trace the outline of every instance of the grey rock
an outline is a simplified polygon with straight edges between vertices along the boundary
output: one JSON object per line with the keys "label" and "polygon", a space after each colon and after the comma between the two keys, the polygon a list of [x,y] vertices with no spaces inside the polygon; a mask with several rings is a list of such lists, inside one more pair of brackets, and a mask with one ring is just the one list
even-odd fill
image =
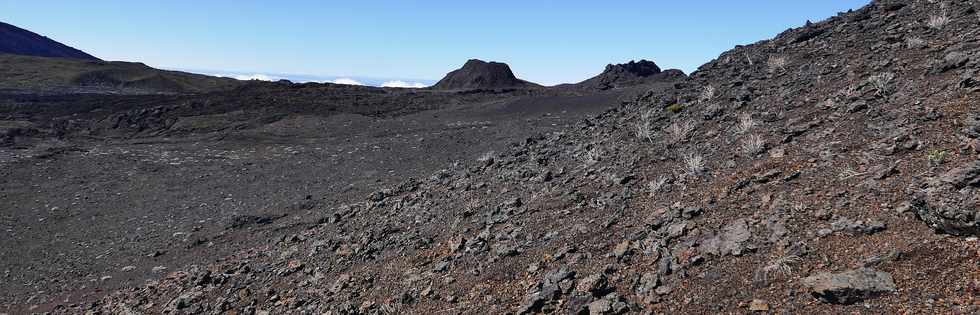
{"label": "grey rock", "polygon": [[574,278],[576,272],[567,270],[567,269],[563,267],[556,270],[554,270],[546,274],[542,283],[544,286],[555,285],[562,281]]}
{"label": "grey rock", "polygon": [[931,180],[925,185],[925,189],[912,188],[912,206],[919,218],[935,229],[953,235],[969,235],[980,236],[980,182],[980,161],[975,161],[952,170],[936,179]]}
{"label": "grey rock", "polygon": [[631,253],[630,245],[631,245],[629,241],[628,240],[620,243],[615,247],[612,253],[614,257],[618,258],[619,259],[623,258],[627,256]]}
{"label": "grey rock", "polygon": [[588,307],[590,315],[597,315],[608,314],[612,313],[613,309],[613,304],[610,300],[601,299],[590,303]]}
{"label": "grey rock", "polygon": [[967,64],[970,59],[968,55],[964,53],[960,52],[951,52],[944,57],[942,61],[936,64],[933,70],[933,73],[941,73],[956,69],[963,66]]}
{"label": "grey rock", "polygon": [[964,122],[964,127],[962,131],[963,134],[971,138],[980,138],[980,115],[976,114],[969,114]]}
{"label": "grey rock", "polygon": [[346,274],[341,274],[338,278],[330,288],[330,292],[334,294],[338,294],[348,287],[349,283],[351,279],[350,275]]}
{"label": "grey rock", "polygon": [[847,110],[848,113],[855,113],[868,108],[867,102],[863,100],[859,100],[855,102],[848,105]]}
{"label": "grey rock", "polygon": [[443,261],[441,262],[436,263],[432,270],[434,272],[443,272],[447,270],[448,270],[449,264],[449,262]]}
{"label": "grey rock", "polygon": [[599,296],[603,294],[607,289],[608,280],[604,274],[599,273],[586,277],[579,281],[576,287],[576,291],[583,293],[588,293],[594,296]]}
{"label": "grey rock", "polygon": [[890,274],[866,268],[862,268],[838,273],[820,273],[803,279],[803,284],[810,289],[812,294],[822,302],[836,304],[851,304],[878,296],[882,294],[895,291],[896,287]]}
{"label": "grey rock", "polygon": [[493,250],[495,255],[502,257],[506,257],[515,256],[519,254],[518,248],[514,245],[504,244],[499,244],[494,246]]}
{"label": "grey rock", "polygon": [[686,230],[687,226],[687,222],[685,221],[683,222],[679,222],[671,224],[667,228],[667,232],[668,238],[674,239],[683,236]]}
{"label": "grey rock", "polygon": [[724,228],[722,232],[708,238],[702,242],[701,249],[703,252],[721,256],[729,254],[740,255],[745,248],[744,243],[748,241],[751,237],[751,232],[749,231],[747,222],[743,219],[738,219]]}
{"label": "grey rock", "polygon": [[976,188],[980,188],[980,161],[976,161],[952,170],[940,178],[941,182],[951,185],[957,189],[960,189],[968,187]]}
{"label": "grey rock", "polygon": [[878,220],[870,220],[866,222],[862,220],[855,221],[847,218],[842,218],[830,224],[833,231],[845,231],[857,234],[861,233],[870,235],[884,230],[887,228],[886,224]]}

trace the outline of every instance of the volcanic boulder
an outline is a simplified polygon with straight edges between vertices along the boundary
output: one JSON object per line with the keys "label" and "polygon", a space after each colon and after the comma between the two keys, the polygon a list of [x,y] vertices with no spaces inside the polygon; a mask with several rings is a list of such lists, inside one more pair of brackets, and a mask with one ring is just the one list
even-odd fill
{"label": "volcanic boulder", "polygon": [[821,273],[802,279],[803,284],[811,289],[814,296],[823,302],[837,304],[851,304],[886,293],[895,291],[896,287],[892,277],[889,273],[864,268],[840,273]]}
{"label": "volcanic boulder", "polygon": [[443,90],[464,90],[487,89],[518,88],[522,88],[539,87],[536,84],[518,79],[513,73],[507,64],[496,62],[487,62],[476,59],[471,59],[465,63],[463,67],[449,73],[441,80],[433,86],[434,89]]}

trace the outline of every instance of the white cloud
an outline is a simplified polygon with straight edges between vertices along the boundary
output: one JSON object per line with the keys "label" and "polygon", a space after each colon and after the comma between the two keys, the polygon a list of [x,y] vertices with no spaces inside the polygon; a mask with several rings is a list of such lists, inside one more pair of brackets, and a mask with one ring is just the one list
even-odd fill
{"label": "white cloud", "polygon": [[364,85],[364,84],[355,80],[348,78],[339,78],[332,81],[330,82],[336,84],[355,85]]}
{"label": "white cloud", "polygon": [[398,80],[394,80],[392,81],[386,81],[380,86],[384,87],[407,88],[423,88],[428,85],[422,83],[416,82],[409,82]]}
{"label": "white cloud", "polygon": [[271,81],[277,81],[283,78],[276,77],[263,74],[216,74],[213,76],[232,78],[238,80],[246,81],[250,80]]}

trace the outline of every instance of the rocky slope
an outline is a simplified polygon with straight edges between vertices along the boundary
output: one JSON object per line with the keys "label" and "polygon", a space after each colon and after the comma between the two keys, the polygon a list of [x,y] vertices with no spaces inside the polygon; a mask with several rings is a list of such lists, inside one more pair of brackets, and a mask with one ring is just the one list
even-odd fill
{"label": "rocky slope", "polygon": [[665,81],[685,77],[685,74],[679,70],[673,69],[662,71],[658,65],[652,61],[641,60],[622,64],[609,64],[602,73],[594,77],[574,85],[575,87],[591,90],[605,90],[640,85],[646,83],[660,81]]}
{"label": "rocky slope", "polygon": [[785,32],[774,38],[726,52],[668,90],[654,90],[621,107],[598,114],[565,131],[531,137],[504,150],[372,193],[363,202],[314,210],[320,224],[201,266],[189,266],[138,288],[119,291],[95,304],[59,306],[58,312],[216,314],[326,313],[335,314],[409,313],[738,313],[757,312],[820,313],[980,313],[980,245],[977,241],[978,152],[978,67],[980,63],[980,19],[975,8],[965,2],[875,1],[864,8]]}
{"label": "rocky slope", "polygon": [[518,79],[506,64],[497,62],[487,62],[476,59],[470,59],[462,67],[449,73],[431,88],[439,90],[475,90],[484,89],[488,90],[501,89],[530,88],[539,87],[539,85]]}
{"label": "rocky slope", "polygon": [[67,58],[98,61],[99,59],[82,51],[68,46],[48,38],[10,24],[0,22],[0,54],[11,54],[44,57],[50,57]]}

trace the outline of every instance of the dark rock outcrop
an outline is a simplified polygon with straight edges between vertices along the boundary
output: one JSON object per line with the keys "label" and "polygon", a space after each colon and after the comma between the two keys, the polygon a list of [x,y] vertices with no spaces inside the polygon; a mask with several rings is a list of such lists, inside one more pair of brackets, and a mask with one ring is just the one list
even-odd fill
{"label": "dark rock outcrop", "polygon": [[496,62],[487,62],[476,59],[471,59],[466,62],[462,68],[451,72],[433,86],[434,89],[443,90],[465,90],[488,89],[519,88],[523,88],[538,87],[539,85],[519,79],[515,76],[507,64]]}
{"label": "dark rock outcrop", "polygon": [[640,60],[622,64],[609,64],[601,74],[575,85],[583,88],[601,90],[633,86],[656,81],[660,81],[668,79],[680,79],[686,76],[682,71],[672,69],[663,71],[655,62],[646,60]]}
{"label": "dark rock outcrop", "polygon": [[0,53],[44,57],[49,57],[68,58],[90,60],[99,60],[98,58],[79,50],[60,43],[48,38],[29,31],[6,23],[0,22]]}

